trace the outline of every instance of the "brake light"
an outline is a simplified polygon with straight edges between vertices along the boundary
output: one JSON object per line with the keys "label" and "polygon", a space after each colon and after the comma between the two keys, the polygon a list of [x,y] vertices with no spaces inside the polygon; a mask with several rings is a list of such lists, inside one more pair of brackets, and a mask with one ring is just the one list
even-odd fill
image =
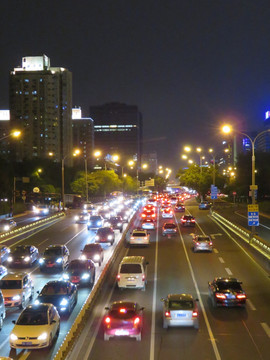
{"label": "brake light", "polygon": [[131,236],[131,239],[134,240],[134,238],[135,237]]}
{"label": "brake light", "polygon": [[108,324],[110,324],[111,320],[109,316],[108,315],[105,319],[105,323]]}
{"label": "brake light", "polygon": [[210,240],[209,245],[211,245],[212,247],[213,244]]}
{"label": "brake light", "polygon": [[119,310],[120,314],[121,312],[122,314],[127,312],[127,309],[125,308],[120,308]]}
{"label": "brake light", "polygon": [[197,311],[193,311],[192,317],[197,317],[198,316],[198,312]]}
{"label": "brake light", "polygon": [[146,217],[146,214],[143,214],[140,216],[145,217]]}
{"label": "brake light", "polygon": [[116,278],[118,282],[119,280],[120,282],[120,274],[118,274]]}
{"label": "brake light", "polygon": [[165,313],[165,317],[170,317],[171,316],[170,311],[166,311]]}
{"label": "brake light", "polygon": [[200,245],[200,243],[198,242],[196,242],[196,245]]}
{"label": "brake light", "polygon": [[195,219],[191,219],[191,222],[195,222]]}
{"label": "brake light", "polygon": [[154,214],[152,214],[152,217],[155,218],[157,216]]}
{"label": "brake light", "polygon": [[226,299],[226,296],[224,294],[220,293],[217,293],[215,294],[216,298],[221,299]]}
{"label": "brake light", "polygon": [[245,299],[246,297],[246,295],[244,294],[237,294],[236,298],[237,296],[237,299]]}
{"label": "brake light", "polygon": [[137,316],[134,320],[134,325],[138,325],[140,322],[140,318],[138,317]]}
{"label": "brake light", "polygon": [[188,221],[185,219],[180,220],[183,222],[184,222]]}
{"label": "brake light", "polygon": [[143,240],[147,240],[147,236],[143,238],[145,239]]}
{"label": "brake light", "polygon": [[142,277],[142,281],[145,281],[145,275],[143,273]]}

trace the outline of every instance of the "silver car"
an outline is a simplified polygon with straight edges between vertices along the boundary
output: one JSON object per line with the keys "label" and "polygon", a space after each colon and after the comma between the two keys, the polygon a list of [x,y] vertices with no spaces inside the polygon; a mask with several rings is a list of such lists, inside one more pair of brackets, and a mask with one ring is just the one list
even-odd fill
{"label": "silver car", "polygon": [[208,251],[212,252],[213,248],[213,243],[211,237],[207,235],[196,235],[193,239],[193,250],[194,252],[201,251]]}
{"label": "silver car", "polygon": [[167,329],[168,327],[181,326],[192,326],[196,329],[200,328],[199,327],[199,316],[197,302],[198,300],[193,299],[192,295],[188,294],[169,294],[166,299],[162,298],[161,301],[163,301],[163,328]]}

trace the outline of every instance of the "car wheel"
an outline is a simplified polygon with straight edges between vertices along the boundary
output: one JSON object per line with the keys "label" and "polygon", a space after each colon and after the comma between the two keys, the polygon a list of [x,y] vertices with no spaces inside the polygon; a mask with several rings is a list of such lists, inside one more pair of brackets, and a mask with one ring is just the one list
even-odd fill
{"label": "car wheel", "polygon": [[99,261],[99,266],[101,266],[102,262],[103,261]]}
{"label": "car wheel", "polygon": [[48,347],[49,348],[53,347],[52,346],[53,341],[52,336],[52,334],[50,334],[49,342]]}
{"label": "car wheel", "polygon": [[105,341],[109,341],[109,335],[107,335],[104,331],[104,339]]}
{"label": "car wheel", "polygon": [[31,291],[30,300],[32,300],[34,296],[34,289],[32,286]]}
{"label": "car wheel", "polygon": [[21,309],[25,309],[26,305],[25,301],[25,297],[23,295],[20,306],[18,307]]}
{"label": "car wheel", "polygon": [[141,331],[136,337],[136,341],[141,341]]}
{"label": "car wheel", "polygon": [[3,319],[1,315],[0,320],[0,330],[2,330],[3,324]]}
{"label": "car wheel", "polygon": [[110,244],[112,246],[114,242],[115,241],[111,241]]}
{"label": "car wheel", "polygon": [[78,299],[78,294],[77,292],[75,298],[74,303],[74,307],[77,303]]}
{"label": "car wheel", "polygon": [[92,288],[94,286],[95,280],[95,274],[94,274],[91,279],[90,287]]}
{"label": "car wheel", "polygon": [[119,231],[121,234],[123,232],[123,228],[120,228]]}

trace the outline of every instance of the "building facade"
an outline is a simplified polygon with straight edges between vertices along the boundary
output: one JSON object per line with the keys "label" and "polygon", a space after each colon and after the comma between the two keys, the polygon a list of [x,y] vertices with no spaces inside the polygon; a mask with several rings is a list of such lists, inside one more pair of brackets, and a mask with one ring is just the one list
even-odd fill
{"label": "building facade", "polygon": [[72,126],[72,73],[66,69],[59,67],[51,67],[49,58],[45,55],[42,56],[26,57],[22,58],[22,68],[15,68],[10,74],[9,101],[10,99],[10,124],[12,128],[19,128],[22,132],[22,137],[16,144],[14,151],[16,161],[23,161],[23,159],[44,158],[53,157],[54,161],[60,162],[65,158],[68,165],[72,165],[72,151],[73,147]]}
{"label": "building facade", "polygon": [[90,116],[94,121],[94,135],[95,149],[99,149],[104,155],[111,154],[118,154],[121,159],[121,163],[123,163],[128,159],[135,159],[137,162],[137,166],[140,167],[142,150],[142,116],[137,106],[122,104],[124,103],[110,103],[99,106],[90,106]]}

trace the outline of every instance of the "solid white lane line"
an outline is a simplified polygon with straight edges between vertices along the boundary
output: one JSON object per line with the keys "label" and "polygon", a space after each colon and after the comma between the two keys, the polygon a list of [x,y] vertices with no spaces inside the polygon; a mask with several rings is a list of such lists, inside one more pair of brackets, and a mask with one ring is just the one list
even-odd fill
{"label": "solid white lane line", "polygon": [[157,277],[158,257],[158,238],[159,218],[159,211],[158,213],[157,219],[156,236],[155,256],[155,262],[154,279],[153,298],[152,307],[152,311],[151,330],[150,349],[150,353],[149,360],[154,360],[155,352],[155,325],[156,309],[156,305],[157,285]]}
{"label": "solid white lane line", "polygon": [[83,229],[77,233],[69,240],[63,245],[65,245],[69,244],[73,239],[74,241],[74,237],[75,238],[80,234],[85,231],[85,228]]}
{"label": "solid white lane line", "polygon": [[225,269],[228,274],[229,275],[233,275],[232,271],[228,268],[225,268]]}
{"label": "solid white lane line", "polygon": [[206,312],[200,293],[198,285],[196,281],[194,272],[188,255],[184,240],[179,227],[179,225],[177,222],[178,229],[185,254],[188,264],[192,279],[196,290],[197,296],[199,300],[202,311],[206,325],[209,336],[213,349],[216,359],[217,360],[221,360],[221,357],[217,347],[216,340],[214,337],[208,318]]}
{"label": "solid white lane line", "polygon": [[221,263],[225,263],[224,259],[222,257],[218,257],[218,258]]}
{"label": "solid white lane line", "polygon": [[256,309],[254,305],[253,304],[250,299],[246,299],[246,302],[251,310],[254,311],[256,311]]}
{"label": "solid white lane line", "polygon": [[270,328],[267,323],[263,322],[265,323],[261,323],[261,325],[265,331],[268,337],[270,338]]}
{"label": "solid white lane line", "polygon": [[219,252],[215,247],[213,250],[217,255]]}

